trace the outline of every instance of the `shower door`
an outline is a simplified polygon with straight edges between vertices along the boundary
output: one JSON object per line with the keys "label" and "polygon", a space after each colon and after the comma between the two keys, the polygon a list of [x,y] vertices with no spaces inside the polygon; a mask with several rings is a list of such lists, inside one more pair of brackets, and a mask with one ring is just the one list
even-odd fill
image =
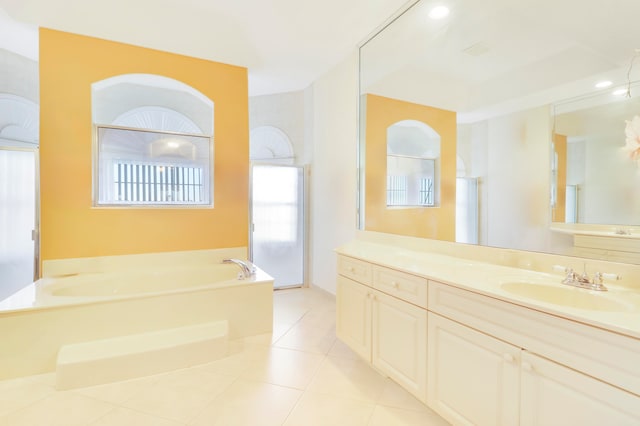
{"label": "shower door", "polygon": [[34,240],[36,225],[36,175],[37,151],[33,149],[6,148],[0,147],[0,301],[34,281],[36,273],[36,246]]}
{"label": "shower door", "polygon": [[274,287],[279,288],[304,285],[305,257],[305,175],[303,167],[274,165],[256,165],[252,165],[251,206],[251,242],[250,247],[251,261],[274,278]]}

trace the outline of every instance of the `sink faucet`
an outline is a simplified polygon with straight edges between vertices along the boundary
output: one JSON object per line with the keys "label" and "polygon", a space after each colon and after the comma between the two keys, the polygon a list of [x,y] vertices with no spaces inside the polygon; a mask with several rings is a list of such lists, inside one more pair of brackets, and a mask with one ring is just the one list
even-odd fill
{"label": "sink faucet", "polygon": [[247,260],[243,260],[232,258],[227,259],[223,259],[223,263],[233,263],[239,266],[241,270],[238,275],[238,279],[243,280],[255,275],[256,271],[256,267]]}
{"label": "sink faucet", "polygon": [[[586,272],[586,264],[583,274],[576,273],[572,268],[564,268],[564,272],[566,273],[566,277],[560,282],[563,284],[591,290],[602,291],[607,291],[607,287],[603,284],[604,278],[618,280],[622,278],[616,274],[613,274],[597,272],[594,274],[593,278],[589,278]],[[554,269],[558,269],[555,266]]]}

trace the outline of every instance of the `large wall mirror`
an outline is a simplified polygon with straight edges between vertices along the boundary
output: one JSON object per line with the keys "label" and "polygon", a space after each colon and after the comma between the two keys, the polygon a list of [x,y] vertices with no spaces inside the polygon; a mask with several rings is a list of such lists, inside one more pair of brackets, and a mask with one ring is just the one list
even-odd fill
{"label": "large wall mirror", "polygon": [[[633,145],[640,142],[640,66],[640,2],[621,0],[605,3],[596,1],[508,0],[420,0],[410,4],[360,48],[359,229],[499,247],[640,263],[640,151]],[[432,180],[438,183],[438,203],[426,205],[397,205],[387,201],[403,189],[384,180],[404,174],[388,160],[388,126],[400,122],[409,122],[432,129],[440,138],[438,165]],[[437,6],[446,6],[448,10],[438,14]]]}

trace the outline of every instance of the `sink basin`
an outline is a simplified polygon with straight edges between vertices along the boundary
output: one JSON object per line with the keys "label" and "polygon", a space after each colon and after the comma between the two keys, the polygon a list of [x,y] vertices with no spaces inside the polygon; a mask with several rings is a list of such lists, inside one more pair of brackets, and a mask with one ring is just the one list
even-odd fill
{"label": "sink basin", "polygon": [[614,299],[606,292],[597,292],[568,286],[564,286],[560,284],[556,286],[524,282],[508,282],[501,285],[501,289],[512,294],[548,303],[587,310],[602,311],[628,311],[632,309],[628,304]]}

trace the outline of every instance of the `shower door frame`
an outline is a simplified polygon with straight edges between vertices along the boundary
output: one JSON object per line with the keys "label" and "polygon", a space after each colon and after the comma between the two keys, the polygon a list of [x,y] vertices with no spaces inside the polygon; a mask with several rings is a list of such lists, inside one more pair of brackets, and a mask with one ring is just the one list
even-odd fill
{"label": "shower door frame", "polygon": [[39,147],[27,147],[11,145],[3,145],[0,139],[0,151],[9,151],[32,152],[34,155],[34,180],[35,184],[34,193],[35,198],[34,203],[34,227],[32,231],[32,240],[34,245],[33,260],[33,282],[40,278],[40,184],[39,161]]}
{"label": "shower door frame", "polygon": [[249,190],[249,215],[248,219],[249,223],[249,243],[248,252],[249,260],[254,261],[254,247],[253,200],[253,173],[254,167],[264,166],[293,168],[301,171],[302,181],[302,190],[303,196],[300,205],[303,211],[302,214],[303,219],[302,230],[303,245],[302,262],[302,283],[298,285],[282,286],[274,287],[274,290],[284,290],[294,288],[305,288],[309,287],[309,212],[308,208],[309,204],[309,190],[310,170],[308,165],[283,164],[283,163],[263,161],[256,161],[250,163]]}

